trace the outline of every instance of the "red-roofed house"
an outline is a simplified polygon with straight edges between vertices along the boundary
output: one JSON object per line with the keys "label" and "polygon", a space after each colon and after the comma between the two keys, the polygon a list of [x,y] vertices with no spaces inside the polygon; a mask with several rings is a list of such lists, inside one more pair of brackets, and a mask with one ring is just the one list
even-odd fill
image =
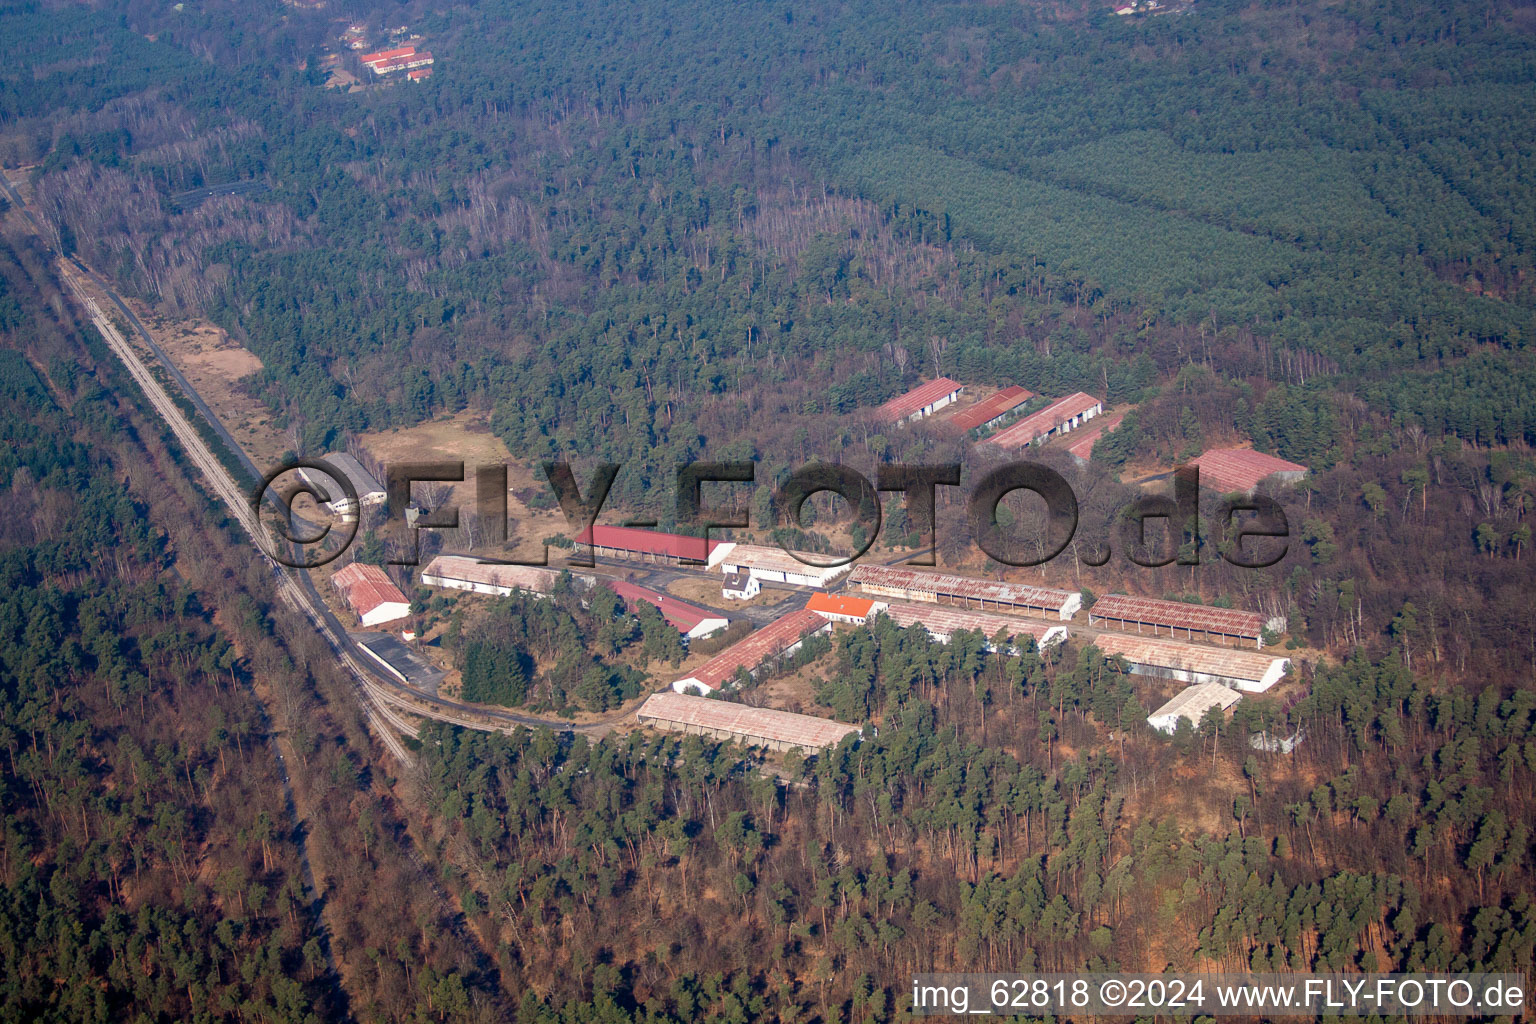
{"label": "red-roofed house", "polygon": [[416,52],[413,44],[401,47],[388,49],[362,55],[360,59],[363,64],[372,67],[382,62],[412,55]]}
{"label": "red-roofed house", "polygon": [[721,614],[689,604],[669,595],[622,581],[604,581],[633,611],[642,600],[658,608],[666,620],[690,640],[706,636],[725,628],[729,624],[727,619]]}
{"label": "red-roofed house", "polygon": [[378,76],[405,69],[422,68],[432,64],[434,59],[432,53],[425,52],[406,54],[376,62],[370,65]]}
{"label": "red-roofed house", "polygon": [[1199,468],[1201,486],[1223,493],[1251,494],[1261,482],[1273,478],[1287,484],[1299,482],[1308,472],[1308,467],[1249,449],[1222,449],[1207,451],[1190,463]]}
{"label": "red-roofed house", "polygon": [[869,599],[823,593],[817,593],[812,596],[805,608],[831,621],[857,625],[865,625],[871,614],[886,607],[884,603]]}
{"label": "red-roofed house", "polygon": [[891,425],[914,421],[925,417],[955,401],[963,389],[962,384],[943,376],[889,400],[874,411],[874,416],[878,421]]}
{"label": "red-roofed house", "polygon": [[987,439],[984,443],[1010,450],[1023,448],[1039,440],[1075,429],[1104,411],[1102,401],[1081,391],[1055,401],[1043,409],[1029,415]]}
{"label": "red-roofed house", "polygon": [[422,67],[408,72],[407,77],[410,81],[417,82],[431,77],[433,70],[431,67]]}
{"label": "red-roofed house", "polygon": [[967,432],[992,426],[1033,397],[1034,393],[1018,385],[1014,385],[1004,389],[964,410],[957,412],[948,419],[948,423],[961,432]]}
{"label": "red-roofed house", "polygon": [[353,563],[332,574],[331,581],[365,626],[374,626],[406,617],[409,613],[409,601],[379,566]]}
{"label": "red-roofed house", "polygon": [[578,544],[592,544],[596,554],[603,557],[666,563],[674,565],[686,562],[701,564],[710,563],[710,555],[721,542],[641,528],[595,525],[590,531],[584,530],[575,538]]}
{"label": "red-roofed house", "polygon": [[818,614],[807,609],[801,609],[785,615],[723,651],[690,674],[673,682],[672,689],[679,693],[695,692],[704,694],[727,687],[736,677],[739,669],[753,675],[766,662],[785,657],[797,651],[808,637],[831,629],[831,623]]}

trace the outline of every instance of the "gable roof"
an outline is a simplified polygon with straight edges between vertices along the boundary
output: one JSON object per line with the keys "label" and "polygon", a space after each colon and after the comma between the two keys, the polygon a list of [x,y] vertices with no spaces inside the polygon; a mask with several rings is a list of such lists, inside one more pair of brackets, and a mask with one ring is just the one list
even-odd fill
{"label": "gable roof", "polygon": [[1251,491],[1263,480],[1277,473],[1306,473],[1309,467],[1249,449],[1213,449],[1192,460],[1191,465],[1199,466],[1202,484],[1208,488],[1226,493]]}
{"label": "gable roof", "polygon": [[982,426],[1016,408],[1035,396],[1036,394],[1018,385],[1013,385],[949,417],[948,423],[964,433]]}
{"label": "gable roof", "polygon": [[1005,448],[1022,448],[1055,430],[1064,422],[1102,404],[1101,400],[1081,391],[1060,399],[1011,425],[997,434],[987,439],[986,443]]}
{"label": "gable roof", "polygon": [[341,593],[351,607],[362,617],[385,603],[410,604],[402,593],[380,567],[355,562],[334,573],[331,578],[333,584]]}
{"label": "gable roof", "polygon": [[887,423],[897,423],[928,405],[962,389],[962,385],[946,376],[921,385],[903,394],[890,399],[875,410],[874,415],[880,420]]}

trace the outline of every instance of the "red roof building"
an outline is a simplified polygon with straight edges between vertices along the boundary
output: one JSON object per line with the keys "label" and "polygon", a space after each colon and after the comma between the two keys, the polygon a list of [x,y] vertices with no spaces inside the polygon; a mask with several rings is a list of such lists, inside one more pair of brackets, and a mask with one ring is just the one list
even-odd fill
{"label": "red roof building", "polygon": [[1220,449],[1207,451],[1190,463],[1199,468],[1201,486],[1222,493],[1236,493],[1251,494],[1261,482],[1274,477],[1285,483],[1299,482],[1308,473],[1308,467],[1249,449]]}
{"label": "red roof building", "polygon": [[1074,440],[1066,446],[1066,451],[1079,463],[1085,463],[1089,461],[1095,444],[1101,437],[1113,431],[1127,414],[1123,411],[1106,417],[1099,417],[1095,423],[1078,431]]}
{"label": "red roof building", "polygon": [[576,538],[577,544],[591,544],[597,555],[610,558],[662,562],[668,564],[679,564],[683,562],[708,563],[710,554],[721,542],[640,528],[596,525],[590,531],[584,530]]}
{"label": "red roof building", "polygon": [[420,68],[433,64],[433,54],[425,52],[406,54],[376,62],[370,65],[378,76],[405,69]]}
{"label": "red roof building", "polygon": [[1263,646],[1261,634],[1266,627],[1275,633],[1283,632],[1286,624],[1283,617],[1267,617],[1255,612],[1126,595],[1110,594],[1098,599],[1089,612],[1089,625],[1104,624],[1121,630],[1175,637],[1184,629],[1184,639],[1195,640],[1194,633],[1202,633],[1202,638],[1226,641],[1252,641],[1258,648]]}
{"label": "red roof building", "polygon": [[1032,392],[1018,385],[1014,385],[999,391],[993,395],[951,416],[947,422],[962,433],[989,426],[1035,396]]}
{"label": "red roof building", "polygon": [[722,614],[698,607],[666,594],[622,581],[608,580],[604,584],[619,596],[632,611],[641,602],[649,603],[658,608],[664,618],[684,635],[691,639],[707,636],[728,626],[728,619]]}
{"label": "red roof building", "polygon": [[884,607],[884,603],[878,603],[871,599],[829,594],[821,592],[813,595],[806,606],[807,610],[814,612],[831,621],[860,625],[865,624],[873,611]]}
{"label": "red roof building", "polygon": [[985,443],[1010,450],[1023,448],[1039,440],[1075,429],[1103,411],[1102,401],[1081,391],[1055,401],[1044,408],[1022,419],[989,438]]}
{"label": "red roof building", "polygon": [[739,669],[753,674],[766,662],[792,653],[810,636],[831,629],[831,624],[820,615],[807,609],[800,609],[783,616],[720,653],[690,674],[673,682],[672,689],[679,693],[699,692],[705,693],[726,688],[736,677]]}
{"label": "red roof building", "polygon": [[961,384],[945,376],[924,384],[906,393],[890,399],[874,411],[875,418],[881,422],[894,425],[923,418],[955,401],[963,389]]}
{"label": "red roof building", "polygon": [[362,63],[370,67],[382,62],[412,55],[416,52],[413,45],[406,46],[384,50],[362,55],[360,59]]}
{"label": "red roof building", "polygon": [[408,72],[407,77],[410,81],[420,81],[431,77],[434,70],[430,67],[422,67]]}
{"label": "red roof building", "polygon": [[409,601],[379,566],[353,563],[332,574],[332,583],[365,626],[373,626],[405,617],[409,612]]}

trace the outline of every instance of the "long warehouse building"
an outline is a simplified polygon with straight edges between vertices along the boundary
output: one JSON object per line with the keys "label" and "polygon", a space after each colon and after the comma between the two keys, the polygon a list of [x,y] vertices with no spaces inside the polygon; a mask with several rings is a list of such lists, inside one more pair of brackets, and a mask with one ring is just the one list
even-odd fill
{"label": "long warehouse building", "polygon": [[819,588],[824,588],[853,569],[852,562],[834,566],[816,565],[833,560],[838,556],[805,552],[791,552],[783,548],[722,541],[710,554],[711,565],[720,567],[726,575],[744,573],[762,582],[772,582]]}
{"label": "long warehouse building", "polygon": [[1104,632],[1090,641],[1106,655],[1117,655],[1125,659],[1133,673],[1197,683],[1216,683],[1246,692],[1256,693],[1267,691],[1284,676],[1290,663],[1289,659],[1229,648],[1220,648],[1110,632]]}
{"label": "long warehouse building", "polygon": [[1110,593],[1099,599],[1089,611],[1089,625],[1102,624],[1129,632],[1158,634],[1194,640],[1198,633],[1202,639],[1241,643],[1248,642],[1259,648],[1263,647],[1262,633],[1266,628],[1275,633],[1285,632],[1286,620],[1282,617],[1267,617],[1257,612]]}
{"label": "long warehouse building", "polygon": [[1027,416],[987,439],[984,443],[1008,450],[1021,449],[1039,440],[1076,429],[1088,420],[1104,412],[1102,401],[1083,392],[1078,392],[1056,401],[1038,411]]}
{"label": "long warehouse building", "polygon": [[1081,595],[1075,592],[1026,584],[985,580],[891,566],[860,565],[850,574],[849,581],[864,593],[904,601],[956,605],[977,610],[1048,616],[1069,621],[1081,607]]}
{"label": "long warehouse building", "polygon": [[687,564],[704,565],[710,563],[710,554],[720,543],[699,538],[642,528],[595,525],[589,530],[582,530],[575,540],[578,545],[591,544],[595,554],[600,557],[674,565]]}
{"label": "long warehouse building", "polygon": [[831,623],[820,615],[804,608],[785,615],[721,652],[691,673],[674,681],[671,688],[678,693],[706,693],[727,688],[741,670],[752,676],[767,662],[774,661],[795,653],[809,636],[831,630]]}
{"label": "long warehouse building", "polygon": [[961,631],[979,631],[990,640],[1001,632],[1016,639],[1022,636],[1030,636],[1039,648],[1053,646],[1067,639],[1068,631],[1065,626],[990,613],[970,611],[945,605],[906,603],[897,602],[886,606],[881,610],[898,625],[904,628],[921,625],[936,642],[947,643],[954,634]]}
{"label": "long warehouse building", "polygon": [[637,711],[639,723],[662,730],[709,737],[765,747],[778,752],[786,752],[792,749],[811,754],[836,745],[846,737],[860,734],[860,728],[818,717],[762,708],[756,708],[717,699],[663,692],[651,695]]}
{"label": "long warehouse building", "polygon": [[[454,589],[485,595],[508,596],[515,592],[550,594],[565,571],[540,567],[484,562],[469,556],[441,555],[432,559],[422,572],[420,579],[424,586]],[[571,573],[572,582],[588,588],[596,581],[593,576]]]}
{"label": "long warehouse building", "polygon": [[618,580],[608,580],[604,584],[619,596],[633,613],[641,602],[649,603],[657,608],[668,623],[690,640],[705,637],[728,627],[728,618],[723,614],[682,601],[668,594]]}
{"label": "long warehouse building", "polygon": [[1187,720],[1196,728],[1210,710],[1215,709],[1223,712],[1241,700],[1241,695],[1227,687],[1211,683],[1194,684],[1182,691],[1147,717],[1148,724],[1160,731],[1171,735],[1175,732],[1180,718]]}

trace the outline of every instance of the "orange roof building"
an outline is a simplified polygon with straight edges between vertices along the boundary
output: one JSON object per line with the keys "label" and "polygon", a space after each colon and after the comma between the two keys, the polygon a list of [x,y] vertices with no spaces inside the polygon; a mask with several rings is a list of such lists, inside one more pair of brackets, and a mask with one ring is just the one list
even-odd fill
{"label": "orange roof building", "polygon": [[873,613],[885,607],[883,603],[868,599],[820,592],[813,595],[805,608],[831,621],[859,625],[864,625]]}

